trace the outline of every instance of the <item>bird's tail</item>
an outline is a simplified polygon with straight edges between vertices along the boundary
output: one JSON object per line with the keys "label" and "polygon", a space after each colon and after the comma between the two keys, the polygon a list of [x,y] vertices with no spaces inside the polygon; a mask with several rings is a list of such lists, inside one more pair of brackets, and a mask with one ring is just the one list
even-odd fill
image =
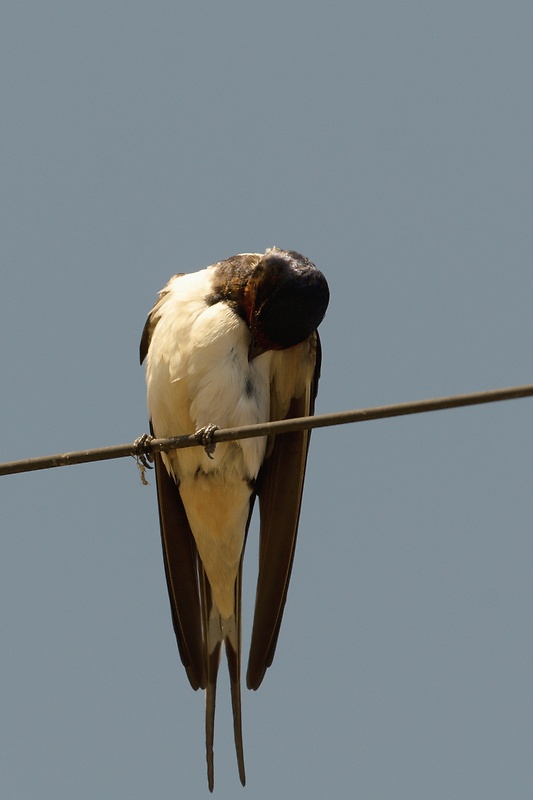
{"label": "bird's tail", "polygon": [[235,608],[233,617],[229,621],[229,626],[224,620],[225,634],[225,647],[230,679],[233,717],[234,737],[239,774],[243,787],[246,781],[245,774],[242,728],[241,699],[241,572],[239,568],[235,592]]}
{"label": "bird's tail", "polygon": [[208,784],[211,793],[214,788],[214,728],[217,678],[222,644],[225,648],[230,679],[233,716],[234,736],[239,775],[242,785],[245,786],[245,774],[242,731],[241,698],[241,579],[240,569],[236,583],[234,613],[229,619],[222,618],[214,601],[207,577],[202,569],[202,586],[204,619],[206,672],[206,753]]}

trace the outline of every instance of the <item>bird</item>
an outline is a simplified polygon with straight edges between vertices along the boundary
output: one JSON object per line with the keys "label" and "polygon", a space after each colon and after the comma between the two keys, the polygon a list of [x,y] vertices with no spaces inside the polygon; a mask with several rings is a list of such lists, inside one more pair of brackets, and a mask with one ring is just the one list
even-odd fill
{"label": "bird", "polygon": [[241,714],[241,594],[243,555],[254,502],[257,497],[260,514],[259,569],[246,682],[248,689],[257,690],[274,658],[294,556],[310,434],[309,430],[212,444],[213,430],[313,414],[321,363],[321,346],[317,329],[326,312],[330,293],[325,276],[310,260],[295,251],[271,247],[263,253],[240,253],[196,272],[174,275],[161,292],[147,319],[140,343],[140,363],[146,362],[147,402],[151,436],[161,438],[196,432],[204,446],[153,453],[163,556],[173,626],[181,659],[192,688],[206,690],[205,732],[208,787],[214,789],[214,731],[216,688],[221,651],[225,649],[230,681],[235,745],[240,782],[246,783]]}

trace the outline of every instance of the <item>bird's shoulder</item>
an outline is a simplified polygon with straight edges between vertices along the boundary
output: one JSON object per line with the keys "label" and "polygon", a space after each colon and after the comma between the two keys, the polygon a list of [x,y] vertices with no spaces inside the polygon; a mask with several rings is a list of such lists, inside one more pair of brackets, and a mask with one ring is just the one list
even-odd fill
{"label": "bird's shoulder", "polygon": [[179,336],[181,330],[189,332],[196,319],[208,309],[221,304],[228,306],[233,312],[242,318],[242,294],[250,273],[262,257],[260,253],[241,253],[211,265],[199,271],[191,273],[180,273],[173,276],[159,293],[157,301],[149,313],[142,334],[140,348],[140,360],[142,364],[148,353],[156,327],[160,335],[164,327],[166,336],[169,327],[173,328],[172,334]]}

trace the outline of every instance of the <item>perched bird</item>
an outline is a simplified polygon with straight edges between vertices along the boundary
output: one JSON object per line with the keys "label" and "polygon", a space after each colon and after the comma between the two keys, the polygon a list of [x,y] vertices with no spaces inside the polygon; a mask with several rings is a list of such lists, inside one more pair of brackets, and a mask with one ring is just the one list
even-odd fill
{"label": "perched bird", "polygon": [[154,454],[163,555],[174,629],[182,661],[193,689],[206,690],[206,753],[209,790],[214,786],[213,748],[216,683],[222,644],[225,648],[230,678],[236,752],[241,783],[245,784],[241,715],[241,576],[244,547],[255,497],[260,498],[260,545],[258,583],[247,676],[247,688],[257,689],[272,662],[280,628],[294,554],[309,440],[309,431],[209,445],[209,433],[218,427],[225,428],[313,414],[320,367],[320,344],[317,329],[326,311],[330,293],[324,276],[307,258],[293,251],[270,248],[263,254],[239,254],[194,273],[176,275],[169,281],[147,319],[140,345],[141,364],[146,357],[147,401],[152,435],[159,438],[203,431],[205,448],[195,447]]}

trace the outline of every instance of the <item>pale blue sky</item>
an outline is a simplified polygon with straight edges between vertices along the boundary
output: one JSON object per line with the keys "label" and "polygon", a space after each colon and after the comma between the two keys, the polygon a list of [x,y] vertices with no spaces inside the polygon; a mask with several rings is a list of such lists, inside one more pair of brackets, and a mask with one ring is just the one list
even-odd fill
{"label": "pale blue sky", "polygon": [[[143,371],[138,364],[138,344],[146,315],[167,278],[234,254],[277,246],[300,250],[324,270],[332,299],[322,330],[324,361],[317,411],[325,412],[531,382],[533,151],[533,8],[526,2],[303,2],[185,2],[6,0],[0,28],[2,211],[0,321],[2,348],[2,461],[130,441],[147,429]],[[247,789],[238,783],[224,670],[219,695],[215,747],[216,797],[390,800],[529,800],[533,794],[532,400],[501,404],[314,432],[295,567],[276,658],[260,690],[243,696]],[[133,459],[0,478],[3,525],[0,540],[0,791],[4,798],[71,800],[206,798],[202,696],[189,688],[173,637],[161,558],[154,482],[142,488]],[[244,636],[251,626],[256,550],[252,532],[246,572]]]}

